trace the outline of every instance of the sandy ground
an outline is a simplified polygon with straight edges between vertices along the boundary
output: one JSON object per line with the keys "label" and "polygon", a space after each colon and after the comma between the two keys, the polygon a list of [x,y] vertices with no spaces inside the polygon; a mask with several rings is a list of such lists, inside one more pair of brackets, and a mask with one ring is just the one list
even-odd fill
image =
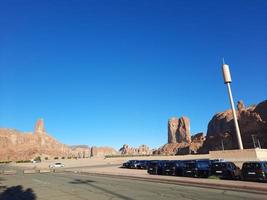
{"label": "sandy ground", "polygon": [[112,165],[116,164],[120,165],[124,162],[128,160],[135,160],[133,159],[140,160],[181,160],[194,159],[198,159],[209,158],[209,154],[204,154],[202,155],[194,155],[174,156],[154,156],[134,157],[128,157],[108,158],[97,158],[75,159],[69,159],[49,160],[45,160],[40,163],[12,163],[11,166],[24,168],[31,169],[48,169],[50,164],[52,164],[58,162],[65,164],[65,168],[84,167],[94,166],[103,165]]}

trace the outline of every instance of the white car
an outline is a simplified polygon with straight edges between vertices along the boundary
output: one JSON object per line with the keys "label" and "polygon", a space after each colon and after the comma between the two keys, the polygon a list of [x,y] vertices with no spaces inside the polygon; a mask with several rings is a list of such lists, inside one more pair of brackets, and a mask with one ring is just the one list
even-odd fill
{"label": "white car", "polygon": [[64,164],[60,163],[55,163],[50,165],[49,164],[49,168],[60,168],[64,167]]}

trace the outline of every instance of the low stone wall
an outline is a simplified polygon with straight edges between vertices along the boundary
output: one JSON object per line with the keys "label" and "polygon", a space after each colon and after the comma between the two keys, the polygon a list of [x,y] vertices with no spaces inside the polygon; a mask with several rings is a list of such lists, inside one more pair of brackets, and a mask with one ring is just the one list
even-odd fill
{"label": "low stone wall", "polygon": [[242,150],[234,150],[216,151],[209,151],[210,159],[217,159],[222,158],[229,161],[238,162],[252,161],[267,160],[267,149],[246,149]]}
{"label": "low stone wall", "polygon": [[256,153],[259,160],[263,160],[267,161],[267,149],[256,149]]}
{"label": "low stone wall", "polygon": [[27,174],[33,174],[37,173],[37,171],[33,169],[27,169],[22,171],[24,172],[22,173]]}
{"label": "low stone wall", "polygon": [[5,175],[13,175],[17,174],[17,171],[15,170],[4,170],[3,173]]}

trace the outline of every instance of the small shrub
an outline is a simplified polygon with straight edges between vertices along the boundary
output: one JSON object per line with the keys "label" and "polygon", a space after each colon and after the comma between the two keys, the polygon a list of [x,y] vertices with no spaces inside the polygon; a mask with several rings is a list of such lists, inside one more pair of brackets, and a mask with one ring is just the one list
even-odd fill
{"label": "small shrub", "polygon": [[16,161],[16,163],[30,163],[32,161],[30,160],[20,160]]}
{"label": "small shrub", "polygon": [[45,160],[48,160],[48,157],[45,157]]}
{"label": "small shrub", "polygon": [[0,164],[7,164],[13,162],[11,161],[0,161]]}
{"label": "small shrub", "polygon": [[65,157],[60,158],[63,159],[65,159]]}
{"label": "small shrub", "polygon": [[39,162],[41,162],[41,157],[39,156],[35,158],[34,161]]}
{"label": "small shrub", "polygon": [[59,157],[54,157],[55,160],[59,159],[57,158]]}

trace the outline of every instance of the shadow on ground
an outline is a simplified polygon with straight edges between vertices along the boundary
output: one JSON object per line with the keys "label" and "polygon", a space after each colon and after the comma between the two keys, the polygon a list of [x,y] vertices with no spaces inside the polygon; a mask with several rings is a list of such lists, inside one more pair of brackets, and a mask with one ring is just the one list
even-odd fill
{"label": "shadow on ground", "polygon": [[88,180],[75,179],[75,180],[69,183],[74,184],[86,184],[95,182],[96,181]]}
{"label": "shadow on ground", "polygon": [[[99,186],[92,184],[96,182],[91,180],[86,180],[76,179],[73,181],[68,183],[75,184],[85,184],[90,186],[96,189],[100,190],[104,192],[112,195],[121,199],[128,200],[134,200],[134,199],[120,194],[109,190]],[[2,200],[1,198],[0,200]]]}
{"label": "shadow on ground", "polygon": [[36,200],[36,196],[31,188],[29,188],[25,190],[22,189],[24,188],[20,185],[16,186],[15,186],[7,188],[2,192],[1,192],[0,196],[0,200]]}

